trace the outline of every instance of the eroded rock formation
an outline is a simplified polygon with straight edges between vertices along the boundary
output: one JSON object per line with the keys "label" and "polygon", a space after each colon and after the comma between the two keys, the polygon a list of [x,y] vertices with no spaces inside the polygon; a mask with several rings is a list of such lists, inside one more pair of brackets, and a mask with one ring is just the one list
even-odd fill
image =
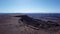
{"label": "eroded rock formation", "polygon": [[[20,24],[21,22],[23,22],[23,24],[26,24],[26,26],[29,26],[29,25],[34,27],[32,27],[34,29],[38,28],[39,30],[41,27],[43,29],[55,28],[56,27],[57,28],[57,27],[60,27],[60,25],[59,24],[51,21],[44,21],[39,19],[35,19],[26,15],[19,15],[19,16],[14,16],[14,17],[20,17],[20,19],[18,20]],[[35,28],[34,28],[35,27]]]}

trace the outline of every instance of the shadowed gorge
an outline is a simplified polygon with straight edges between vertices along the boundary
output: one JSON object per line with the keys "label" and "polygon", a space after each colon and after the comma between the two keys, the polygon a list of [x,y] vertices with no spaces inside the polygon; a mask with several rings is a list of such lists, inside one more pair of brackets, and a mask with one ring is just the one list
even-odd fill
{"label": "shadowed gorge", "polygon": [[34,26],[31,28],[35,27],[37,27],[33,29],[39,28],[37,29],[41,28],[44,29],[55,28],[60,27],[60,25],[58,23],[50,21],[44,21],[40,19],[35,19],[26,15],[18,15],[20,16],[16,16],[14,17],[19,17],[21,18],[17,21],[21,22],[20,21],[24,23],[22,24],[26,24],[28,26],[29,25]]}

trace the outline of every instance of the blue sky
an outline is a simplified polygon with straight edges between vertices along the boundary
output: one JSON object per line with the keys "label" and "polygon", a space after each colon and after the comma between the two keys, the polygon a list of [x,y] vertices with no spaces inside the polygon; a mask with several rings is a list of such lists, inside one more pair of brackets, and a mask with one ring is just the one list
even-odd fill
{"label": "blue sky", "polygon": [[60,13],[60,0],[0,0],[0,13]]}

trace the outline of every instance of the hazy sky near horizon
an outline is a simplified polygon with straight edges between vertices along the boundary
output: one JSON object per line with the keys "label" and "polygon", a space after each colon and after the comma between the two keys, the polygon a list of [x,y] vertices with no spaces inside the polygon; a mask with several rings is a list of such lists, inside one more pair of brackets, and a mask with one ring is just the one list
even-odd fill
{"label": "hazy sky near horizon", "polygon": [[0,13],[60,13],[60,0],[0,0]]}

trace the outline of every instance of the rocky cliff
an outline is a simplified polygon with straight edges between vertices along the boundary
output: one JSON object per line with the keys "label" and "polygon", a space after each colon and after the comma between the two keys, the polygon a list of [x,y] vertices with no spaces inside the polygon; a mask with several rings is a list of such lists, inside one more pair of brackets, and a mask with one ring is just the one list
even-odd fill
{"label": "rocky cliff", "polygon": [[26,15],[21,15],[17,16],[13,16],[16,17],[20,17],[20,19],[18,21],[19,23],[23,22],[21,23],[26,24],[24,25],[32,28],[36,30],[43,29],[48,29],[48,30],[52,29],[56,30],[54,29],[59,29],[60,25],[57,23],[50,21],[44,21],[40,19],[36,19],[28,16]]}

